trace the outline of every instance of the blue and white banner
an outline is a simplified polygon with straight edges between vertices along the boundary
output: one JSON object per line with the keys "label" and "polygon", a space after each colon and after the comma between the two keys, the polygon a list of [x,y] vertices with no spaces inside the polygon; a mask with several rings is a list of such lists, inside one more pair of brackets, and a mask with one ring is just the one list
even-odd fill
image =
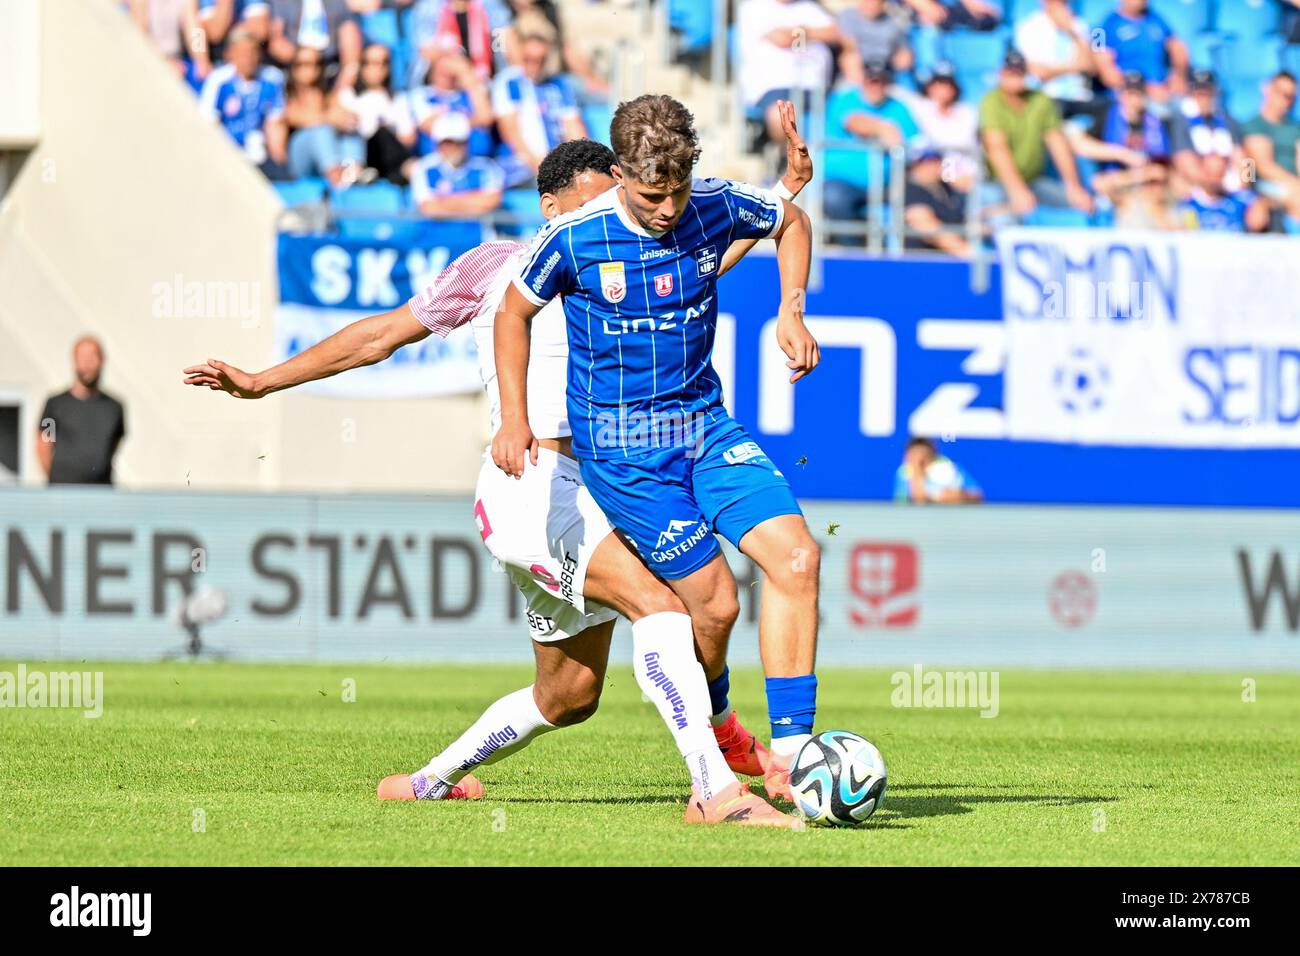
{"label": "blue and white banner", "polygon": [[[483,240],[482,230],[473,225],[443,224],[427,241],[401,244],[337,237],[280,235],[278,251],[280,302],[276,309],[273,363],[284,361],[360,318],[395,309],[429,284],[448,263]],[[354,398],[415,398],[472,392],[481,388],[474,340],[467,326],[443,339],[434,335],[401,349],[387,361],[305,386],[303,390],[326,395]]]}
{"label": "blue and white banner", "polygon": [[1006,436],[1019,440],[1158,447],[1213,448],[1275,448],[1300,446],[1300,245],[1293,238],[1078,230],[1011,230],[999,234],[1007,356],[1004,383]]}

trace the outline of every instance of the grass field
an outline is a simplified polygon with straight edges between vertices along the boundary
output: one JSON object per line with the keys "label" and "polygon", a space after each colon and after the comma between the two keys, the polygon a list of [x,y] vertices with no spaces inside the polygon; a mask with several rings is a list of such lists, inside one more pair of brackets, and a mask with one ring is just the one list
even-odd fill
{"label": "grass field", "polygon": [[[492,699],[529,681],[528,668],[444,666],[278,666],[227,664],[107,664],[104,669],[104,715],[92,720],[70,710],[0,709],[0,865],[133,864],[487,865],[496,864],[1299,864],[1300,675],[1257,675],[1256,702],[1242,701],[1242,676],[1109,673],[1001,673],[999,716],[983,720],[975,710],[894,708],[886,671],[826,670],[820,674],[819,726],[851,728],[871,738],[887,757],[891,778],[884,808],[862,829],[786,833],[685,826],[680,820],[688,784],[671,742],[625,668],[612,668],[601,710],[588,724],[545,736],[528,750],[481,773],[489,792],[481,802],[378,804],[373,785],[385,773],[418,768]],[[746,671],[733,674],[733,700],[752,726],[762,727],[761,675]],[[356,680],[356,702],[340,700],[344,679]],[[65,663],[28,668],[97,668]]]}

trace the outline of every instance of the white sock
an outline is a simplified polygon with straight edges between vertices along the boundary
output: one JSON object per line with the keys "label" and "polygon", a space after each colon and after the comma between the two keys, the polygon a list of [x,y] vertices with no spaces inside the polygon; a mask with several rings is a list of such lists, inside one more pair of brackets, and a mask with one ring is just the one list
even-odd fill
{"label": "white sock", "polygon": [[[447,791],[475,767],[494,763],[522,749],[538,736],[557,728],[546,720],[538,708],[530,685],[505,696],[488,707],[476,722],[454,742],[430,761],[420,772],[428,778],[432,790],[440,790],[439,783],[444,784]],[[440,798],[444,793],[428,793],[429,797]]]}
{"label": "white sock", "polygon": [[689,616],[679,612],[660,612],[643,618],[632,625],[634,670],[637,682],[643,693],[655,704],[687,764],[694,789],[703,800],[738,782],[719,749],[709,721],[711,706],[705,674],[695,655],[693,633]]}
{"label": "white sock", "polygon": [[796,734],[788,736],[772,738],[769,750],[773,753],[792,757],[797,754],[804,744],[812,739],[812,734]]}

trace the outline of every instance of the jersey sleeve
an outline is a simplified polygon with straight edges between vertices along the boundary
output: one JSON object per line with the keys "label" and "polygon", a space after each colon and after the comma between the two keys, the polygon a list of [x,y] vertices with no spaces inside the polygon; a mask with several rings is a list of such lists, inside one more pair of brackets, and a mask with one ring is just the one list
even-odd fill
{"label": "jersey sleeve", "polygon": [[531,250],[523,272],[513,280],[515,287],[529,301],[535,305],[541,306],[574,287],[576,280],[575,264],[573,259],[571,230],[563,226],[548,226],[542,231]]}
{"label": "jersey sleeve", "polygon": [[496,275],[522,247],[518,243],[499,241],[482,244],[461,255],[445,268],[426,289],[409,300],[408,306],[414,318],[433,333],[445,338],[451,331],[469,322],[479,311]]}
{"label": "jersey sleeve", "polygon": [[771,191],[744,183],[729,180],[723,193],[734,222],[734,239],[761,239],[770,237],[779,230],[783,222],[784,202]]}

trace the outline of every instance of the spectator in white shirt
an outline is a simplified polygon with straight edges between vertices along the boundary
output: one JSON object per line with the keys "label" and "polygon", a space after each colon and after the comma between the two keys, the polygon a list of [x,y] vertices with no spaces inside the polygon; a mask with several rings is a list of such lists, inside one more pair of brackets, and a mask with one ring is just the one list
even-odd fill
{"label": "spectator in white shirt", "polygon": [[1066,119],[1088,111],[1093,98],[1091,78],[1096,72],[1088,27],[1084,20],[1074,14],[1068,0],[1043,0],[1041,9],[1030,13],[1019,21],[1015,27],[1014,44],[1024,55],[1028,62],[1030,74],[1039,80],[1042,91],[1057,103]]}
{"label": "spectator in white shirt", "polygon": [[978,127],[980,121],[974,105],[960,101],[961,93],[953,64],[941,60],[933,67],[924,84],[923,97],[909,104],[913,115],[926,142],[941,153],[944,183],[962,192],[969,191],[974,181],[979,153]]}
{"label": "spectator in white shirt", "polygon": [[738,9],[736,25],[740,60],[739,82],[748,114],[764,120],[769,142],[784,142],[777,102],[793,98],[792,91],[802,89],[824,89],[829,85],[833,58],[829,45],[838,45],[841,41],[840,30],[831,15],[813,0],[744,0]]}
{"label": "spectator in white shirt", "polygon": [[355,87],[340,87],[338,98],[340,107],[356,116],[356,132],[366,143],[366,164],[377,171],[379,176],[399,185],[407,184],[402,168],[411,159],[417,140],[417,131],[406,96],[394,96],[392,89],[392,56],[389,48],[376,42],[363,49],[359,79]]}

